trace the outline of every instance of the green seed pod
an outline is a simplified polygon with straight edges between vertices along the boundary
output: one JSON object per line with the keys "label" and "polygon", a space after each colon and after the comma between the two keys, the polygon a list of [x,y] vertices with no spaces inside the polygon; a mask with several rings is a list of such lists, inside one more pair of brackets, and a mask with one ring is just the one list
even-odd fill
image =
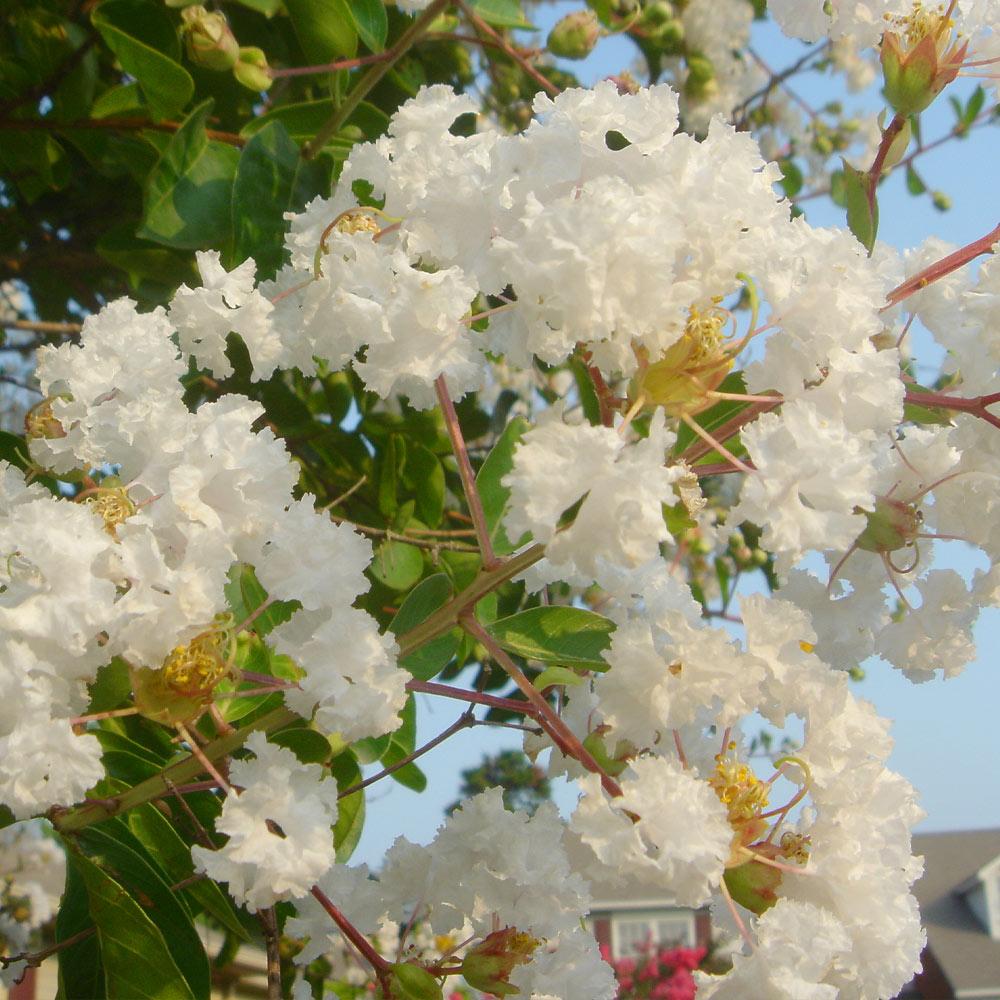
{"label": "green seed pod", "polygon": [[601,26],[595,13],[587,8],[569,13],[558,21],[549,34],[547,41],[547,48],[555,56],[570,59],[583,59],[592,52],[601,34]]}

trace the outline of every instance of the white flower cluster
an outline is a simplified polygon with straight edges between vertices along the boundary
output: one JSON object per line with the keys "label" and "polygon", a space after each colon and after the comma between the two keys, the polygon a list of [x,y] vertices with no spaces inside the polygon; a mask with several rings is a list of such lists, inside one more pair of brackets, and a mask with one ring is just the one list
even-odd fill
{"label": "white flower cluster", "polygon": [[769,0],[768,12],[787,35],[809,41],[815,41],[826,36],[836,40],[845,39],[862,48],[876,46],[886,30],[908,35],[910,41],[916,42],[930,31],[936,31],[943,15],[948,14],[960,41],[969,41],[969,58],[979,60],[1000,56],[1000,4],[995,0],[959,0],[955,3],[927,2],[923,0],[798,0]]}
{"label": "white flower cluster", "polygon": [[[186,370],[163,310],[141,315],[123,298],[86,320],[80,344],[41,350],[37,372],[47,403],[31,415],[30,448],[35,463],[62,478],[84,479],[79,503],[55,496],[8,465],[0,468],[0,624],[0,676],[5,694],[0,713],[0,800],[20,818],[79,799],[103,774],[99,745],[93,734],[74,735],[69,720],[87,707],[87,684],[112,657],[123,657],[132,668],[162,672],[164,683],[192,696],[209,691],[228,671],[226,630],[217,619],[226,609],[225,582],[235,564],[253,564],[273,599],[298,600],[303,607],[274,633],[277,647],[295,658],[306,672],[288,702],[306,717],[316,708],[325,728],[355,738],[385,734],[398,726],[406,674],[395,666],[394,641],[379,634],[375,620],[350,605],[368,585],[363,574],[372,553],[369,541],[315,511],[311,497],[292,499],[298,469],[270,430],[251,431],[263,412],[258,403],[230,394],[191,413],[183,403],[180,379]],[[350,644],[330,640],[346,630],[355,638]]]}
{"label": "white flower cluster", "polygon": [[[235,763],[218,830],[230,839],[218,852],[195,848],[196,864],[253,909],[300,899],[288,931],[309,939],[301,964],[324,952],[334,928],[310,889],[315,882],[362,933],[418,914],[435,933],[489,934],[502,924],[539,942],[510,980],[526,997],[611,1000],[615,983],[579,922],[589,903],[587,878],[654,883],[679,903],[698,905],[733,886],[759,944],[726,978],[704,980],[705,996],[891,997],[917,969],[922,937],[910,885],[919,872],[908,832],[919,816],[911,786],[887,769],[887,725],[850,693],[845,671],[876,651],[915,677],[956,670],[971,654],[970,626],[979,603],[997,603],[997,570],[978,574],[970,592],[958,574],[924,564],[912,590],[900,560],[927,534],[962,535],[998,560],[1000,437],[974,417],[947,427],[904,427],[904,385],[890,317],[879,314],[888,290],[921,265],[880,250],[870,260],[851,235],[794,221],[773,188],[777,175],[750,139],[713,119],[702,142],[677,133],[677,97],[662,86],[624,97],[608,84],[536,101],[537,120],[521,135],[453,134],[472,101],[431,87],[395,114],[386,138],[353,149],[336,192],[291,219],[287,262],[274,281],[255,285],[252,260],[226,274],[216,253],[199,254],[202,288],[180,290],[168,310],[141,315],[124,299],[88,320],[79,346],[44,351],[38,371],[49,404],[34,415],[32,458],[64,479],[85,474],[84,504],[58,498],[5,467],[0,485],[4,707],[0,708],[1,798],[20,816],[79,797],[102,773],[94,736],[74,736],[69,719],[86,705],[85,685],[112,656],[165,675],[186,649],[225,669],[224,583],[234,564],[251,564],[269,595],[301,606],[270,638],[306,672],[287,704],[348,741],[392,731],[406,694],[392,643],[352,602],[363,589],[370,544],[293,496],[297,472],[254,403],[232,394],[189,413],[180,396],[185,354],[222,377],[230,373],[226,335],[242,336],[259,380],[280,369],[352,366],[368,390],[431,407],[442,376],[453,398],[485,384],[493,355],[514,368],[582,359],[627,394],[628,414],[611,427],[573,422],[567,404],[554,405],[523,438],[508,476],[507,537],[529,533],[547,548],[528,583],[603,587],[616,625],[606,673],[570,692],[562,721],[611,763],[622,794],[553,753],[584,793],[568,828],[549,806],[530,817],[505,811],[498,791],[466,803],[427,848],[398,840],[376,882],[365,869],[334,865],[330,828],[337,815],[335,783],[256,733],[247,744],[256,758]],[[748,342],[755,350],[737,398],[768,409],[741,432],[748,464],[730,521],[759,524],[783,585],[779,598],[747,597],[740,603],[745,644],[708,625],[674,567],[681,557],[662,514],[679,499],[697,514],[703,502],[687,464],[664,465],[684,424],[727,395],[719,388]],[[987,264],[975,285],[953,279],[915,297],[913,306],[951,354],[973,392],[996,384],[1000,268]],[[762,781],[747,764],[740,726],[756,713],[777,727],[793,716],[805,726],[804,746]],[[824,580],[810,572],[819,554],[830,566]],[[744,336],[725,328],[750,311]],[[724,309],[740,295],[752,309]],[[111,469],[124,485],[100,485]]]}
{"label": "white flower cluster", "polygon": [[[50,921],[55,915],[63,887],[65,872],[65,856],[58,842],[44,830],[40,822],[14,824],[0,831],[0,953],[9,955],[27,952],[30,948],[34,932]],[[25,968],[24,962],[14,962],[0,971],[0,985],[9,986],[19,979]]]}

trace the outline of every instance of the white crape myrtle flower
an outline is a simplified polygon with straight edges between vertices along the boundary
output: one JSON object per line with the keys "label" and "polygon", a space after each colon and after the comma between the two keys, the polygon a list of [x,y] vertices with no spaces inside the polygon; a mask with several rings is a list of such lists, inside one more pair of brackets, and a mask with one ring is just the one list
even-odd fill
{"label": "white crape myrtle flower", "polygon": [[604,961],[595,947],[593,934],[589,930],[579,927],[560,936],[558,947],[550,948],[542,945],[533,956],[531,962],[515,968],[510,975],[511,985],[519,989],[523,997],[533,1000],[612,1000],[617,996],[618,985],[611,966]]}
{"label": "white crape myrtle flower", "polygon": [[0,935],[0,950],[5,943],[7,952],[15,953],[27,950],[31,932],[54,918],[63,889],[65,874],[65,853],[57,841],[45,832],[46,825],[40,822],[14,824],[0,831]]}
{"label": "white crape myrtle flower", "polygon": [[424,848],[399,837],[387,854],[380,877],[385,893],[395,901],[390,913],[401,916],[413,903],[419,903],[434,934],[458,931],[468,919],[475,934],[486,935],[494,929],[494,920],[551,942],[576,929],[590,902],[587,882],[571,871],[562,842],[564,828],[554,804],[544,802],[534,815],[506,810],[500,788],[495,788],[469,799],[446,820],[432,843]]}
{"label": "white crape myrtle flower", "polygon": [[16,819],[25,819],[42,812],[54,805],[67,805],[79,801],[105,774],[101,746],[96,737],[90,734],[77,736],[73,731],[68,718],[53,717],[51,709],[27,717],[8,735],[0,738],[0,758],[4,763],[0,776],[0,802],[8,807]]}
{"label": "white crape myrtle flower", "polygon": [[229,273],[222,267],[220,252],[211,250],[197,252],[196,259],[202,282],[201,288],[192,290],[184,283],[175,293],[169,308],[169,320],[177,328],[180,347],[184,353],[193,356],[199,366],[207,368],[220,377],[230,376],[234,370],[225,355],[226,338],[231,331],[239,334],[250,350],[256,378],[268,378],[276,368],[277,357],[269,358],[268,351],[271,346],[269,316],[274,307],[255,287],[256,262],[250,257]]}
{"label": "white crape myrtle flower", "polygon": [[[370,936],[376,933],[389,908],[381,882],[373,877],[366,864],[354,868],[342,864],[334,864],[317,881],[318,887],[344,914],[354,927],[364,934]],[[341,934],[322,905],[311,894],[296,901],[296,916],[290,917],[285,926],[285,933],[292,937],[305,940],[304,948],[295,955],[294,961],[297,966],[307,966],[322,955],[340,950],[343,942]]]}
{"label": "white crape myrtle flower", "polygon": [[919,607],[906,609],[898,621],[890,621],[879,635],[877,649],[879,654],[916,682],[931,680],[939,670],[944,677],[956,676],[975,658],[976,649],[971,630],[981,610],[969,589],[958,573],[950,569],[936,569],[914,583],[922,598]]}
{"label": "white crape myrtle flower", "polygon": [[328,515],[315,509],[315,498],[308,494],[290,504],[271,532],[256,566],[257,576],[273,598],[298,600],[306,611],[316,611],[326,607],[348,605],[369,586],[363,573],[372,559],[372,543],[348,525],[334,523]]}
{"label": "white crape myrtle flower", "polygon": [[396,665],[397,648],[394,637],[388,633],[380,634],[375,621],[365,612],[349,606],[340,605],[317,612],[299,611],[287,622],[275,628],[268,638],[278,652],[291,656],[305,673],[299,680],[299,687],[285,691],[286,704],[306,717],[312,716],[320,729],[329,733],[339,733],[346,742],[395,731],[401,724],[399,713],[406,703],[408,673]]}
{"label": "white crape myrtle flower", "polygon": [[726,819],[726,810],[709,784],[686,771],[679,762],[661,757],[645,757],[635,760],[619,780],[624,795],[610,800],[601,788],[599,776],[589,775],[579,782],[584,792],[570,822],[570,828],[591,851],[594,868],[603,883],[613,884],[625,877],[638,877],[678,905],[697,906],[706,902],[722,877],[723,867],[729,855],[733,832]]}
{"label": "white crape myrtle flower", "polygon": [[335,862],[331,829],[337,818],[337,783],[316,764],[301,764],[292,752],[268,742],[263,732],[252,732],[245,745],[255,758],[235,761],[230,768],[230,782],[244,790],[227,795],[215,828],[229,837],[227,844],[215,851],[196,845],[191,848],[197,870],[220,882],[227,882],[232,897],[252,910],[265,909],[280,900],[303,897]]}
{"label": "white crape myrtle flower", "polygon": [[138,473],[152,454],[181,454],[185,443],[180,430],[186,426],[187,412],[181,400],[178,383],[187,368],[171,338],[173,331],[162,308],[139,314],[133,301],[122,297],[85,319],[78,345],[44,346],[38,352],[37,375],[43,395],[51,398],[51,416],[61,424],[64,437],[30,437],[31,456],[43,467],[59,473],[102,466],[110,460],[120,467],[122,480],[128,481]]}
{"label": "white crape myrtle flower", "polygon": [[[508,537],[517,538],[527,531],[546,546],[546,559],[525,573],[532,589],[556,579],[587,586],[602,577],[605,567],[636,567],[656,556],[659,543],[673,541],[662,516],[662,504],[674,501],[673,484],[685,474],[681,467],[665,468],[664,459],[676,436],[666,428],[662,411],[653,417],[647,437],[630,444],[613,428],[563,424],[561,407],[553,407],[526,436],[515,453],[513,470],[502,480],[512,493],[505,523]],[[583,498],[572,526],[557,532],[560,515]]]}
{"label": "white crape myrtle flower", "polygon": [[781,900],[755,923],[755,949],[751,956],[735,955],[733,971],[722,977],[696,972],[698,996],[720,1000],[744,1000],[751,997],[755,1000],[838,1000],[840,994],[836,986],[825,982],[828,973],[839,957],[850,950],[851,941],[842,924],[828,911],[804,902]]}

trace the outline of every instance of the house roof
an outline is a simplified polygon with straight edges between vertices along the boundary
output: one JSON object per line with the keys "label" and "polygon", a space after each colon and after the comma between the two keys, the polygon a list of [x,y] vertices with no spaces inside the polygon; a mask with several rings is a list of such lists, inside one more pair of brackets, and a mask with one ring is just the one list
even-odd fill
{"label": "house roof", "polygon": [[968,888],[979,871],[1000,856],[1000,828],[916,835],[913,839],[914,852],[925,857],[925,873],[914,886],[931,950],[955,991],[1000,989],[1000,941],[992,939],[969,907],[960,890]]}

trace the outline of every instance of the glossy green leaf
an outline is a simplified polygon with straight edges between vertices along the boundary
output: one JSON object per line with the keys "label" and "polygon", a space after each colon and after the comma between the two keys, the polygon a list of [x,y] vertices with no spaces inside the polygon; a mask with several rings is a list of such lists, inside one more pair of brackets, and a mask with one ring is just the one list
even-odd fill
{"label": "glossy green leaf", "polygon": [[[153,804],[145,803],[129,811],[127,818],[129,829],[170,878],[172,884],[179,883],[195,873],[189,844],[185,842],[171,823]],[[249,936],[236,914],[230,899],[212,879],[199,879],[181,890],[232,933],[244,940],[249,940]]]}
{"label": "glossy green leaf", "polygon": [[329,740],[317,731],[302,726],[283,730],[269,736],[269,742],[291,750],[299,761],[304,764],[315,763],[324,764],[331,755],[331,746]]}
{"label": "glossy green leaf", "polygon": [[906,187],[910,194],[916,196],[925,193],[927,189],[925,184],[911,164],[907,164],[905,171]]}
{"label": "glossy green leaf", "polygon": [[614,621],[588,610],[569,606],[542,606],[529,609],[496,621],[486,627],[490,634],[507,650],[526,658],[567,666],[578,666],[597,671],[606,671],[609,665],[600,654],[609,647],[611,635],[615,629]]}
{"label": "glossy green leaf", "polygon": [[[107,997],[123,1000],[195,1000],[195,996],[176,963],[162,933],[147,914],[147,909],[139,904],[122,885],[91,860],[76,854],[70,854],[71,862],[78,870],[87,889],[89,910],[96,926],[105,973]],[[199,995],[207,996],[207,990]]]}
{"label": "glossy green leaf", "polygon": [[869,189],[870,183],[867,172],[856,169],[845,160],[843,162],[845,186],[844,192],[846,205],[848,228],[871,255],[878,228],[878,208],[877,201],[874,197],[869,202]]}
{"label": "glossy green leaf", "polygon": [[[365,821],[365,797],[364,790],[360,790],[338,800],[338,819],[334,828],[334,844],[338,863],[343,864],[350,858],[360,839]],[[361,782],[363,775],[355,755],[349,751],[345,751],[332,759],[329,766],[331,774],[335,779],[341,792]]]}
{"label": "glossy green leaf", "polygon": [[[402,725],[390,735],[389,745],[381,757],[381,763],[387,768],[399,763],[414,751],[416,742],[416,701],[411,694],[400,714]],[[426,788],[427,778],[421,769],[412,761],[392,772],[391,776],[395,781],[416,792],[422,792]]]}
{"label": "glossy green leaf", "polygon": [[403,484],[416,501],[416,512],[423,523],[432,529],[440,525],[443,514],[445,498],[445,475],[440,459],[430,449],[419,443],[411,441],[408,446],[403,476]]}
{"label": "glossy green leaf", "polygon": [[144,215],[137,236],[184,250],[223,245],[228,241],[231,226],[231,202],[233,182],[240,154],[234,147],[207,139],[205,124],[212,107],[212,101],[206,101],[196,108],[171,138],[149,176],[144,194]]}
{"label": "glossy green leaf", "polygon": [[[292,139],[300,143],[310,141],[337,109],[338,103],[330,98],[312,101],[280,105],[258,117],[250,119],[240,131],[241,136],[248,138],[256,134],[272,122],[280,121]],[[373,139],[385,132],[390,118],[379,108],[368,102],[362,101],[349,117],[347,125],[355,130],[359,130],[365,138]]]}
{"label": "glossy green leaf", "polygon": [[345,0],[285,0],[285,6],[290,16],[301,47],[309,64],[323,64],[354,55],[357,47],[357,33],[350,7]]}
{"label": "glossy green leaf", "polygon": [[117,58],[123,70],[139,83],[153,118],[159,120],[176,117],[188,103],[194,94],[194,83],[190,75],[178,61],[180,54],[179,40],[171,18],[162,5],[144,0],[107,0],[92,11],[91,21]]}
{"label": "glossy green leaf", "polygon": [[526,20],[519,0],[477,0],[470,5],[477,15],[489,24],[500,27],[522,28],[529,29],[533,27],[531,23]]}
{"label": "glossy green leaf", "polygon": [[240,155],[232,190],[232,243],[228,266],[233,267],[252,256],[257,263],[257,280],[272,278],[284,260],[283,240],[287,225],[284,216],[285,211],[301,211],[312,197],[329,193],[329,160],[305,160],[280,121],[273,121],[253,136]]}
{"label": "glossy green leaf", "polygon": [[[693,418],[700,426],[710,433],[721,427],[752,404],[736,400],[722,400],[711,407],[698,414]],[[720,391],[730,393],[746,393],[747,389],[744,376],[740,370],[729,374],[718,387]],[[678,426],[675,454],[680,454],[699,438],[685,422]],[[742,457],[747,452],[737,436],[733,436],[723,443],[730,452],[738,457]],[[709,463],[723,460],[723,456],[715,450],[698,460],[702,463]]]}
{"label": "glossy green leaf", "polygon": [[349,8],[353,17],[354,25],[362,42],[374,53],[380,52],[384,49],[388,28],[388,20],[384,3],[380,0],[348,0]]}
{"label": "glossy green leaf", "polygon": [[[210,988],[210,971],[207,957],[186,905],[170,888],[169,875],[146,850],[124,821],[120,819],[81,831],[76,839],[90,859],[127,890],[162,934],[168,950],[191,990],[197,996],[206,996]],[[110,974],[111,960],[105,953],[105,962]]]}
{"label": "glossy green leaf", "polygon": [[[267,592],[257,579],[253,567],[240,562],[231,568],[225,590],[226,599],[238,625],[246,620],[268,600]],[[296,601],[275,601],[265,610],[255,617],[250,627],[259,636],[265,636],[278,625],[287,622],[299,605]]]}
{"label": "glossy green leaf", "polygon": [[[436,610],[450,600],[454,593],[450,578],[442,572],[425,578],[407,595],[389,626],[389,631],[399,637],[423,622]],[[457,629],[452,631],[425,644],[407,656],[400,659],[399,665],[421,680],[426,680],[436,675],[455,655],[460,639]]]}
{"label": "glossy green leaf", "polygon": [[371,565],[371,572],[376,579],[390,589],[397,591],[407,590],[417,582],[423,573],[424,563],[422,552],[419,548],[404,542],[392,540],[384,542],[378,547]]}
{"label": "glossy green leaf", "polygon": [[513,468],[513,458],[517,445],[530,426],[524,418],[515,417],[508,424],[490,452],[477,474],[476,481],[489,531],[497,554],[508,554],[526,541],[527,537],[520,539],[514,544],[508,539],[503,527],[502,520],[511,492],[500,482]]}
{"label": "glossy green leaf", "polygon": [[90,910],[87,888],[78,866],[74,863],[75,855],[68,851],[65,886],[55,924],[55,942],[60,943],[91,929],[95,931],[92,935],[57,951],[58,971],[58,984],[56,1000],[103,1000],[106,996],[104,969],[102,962],[100,942]]}

